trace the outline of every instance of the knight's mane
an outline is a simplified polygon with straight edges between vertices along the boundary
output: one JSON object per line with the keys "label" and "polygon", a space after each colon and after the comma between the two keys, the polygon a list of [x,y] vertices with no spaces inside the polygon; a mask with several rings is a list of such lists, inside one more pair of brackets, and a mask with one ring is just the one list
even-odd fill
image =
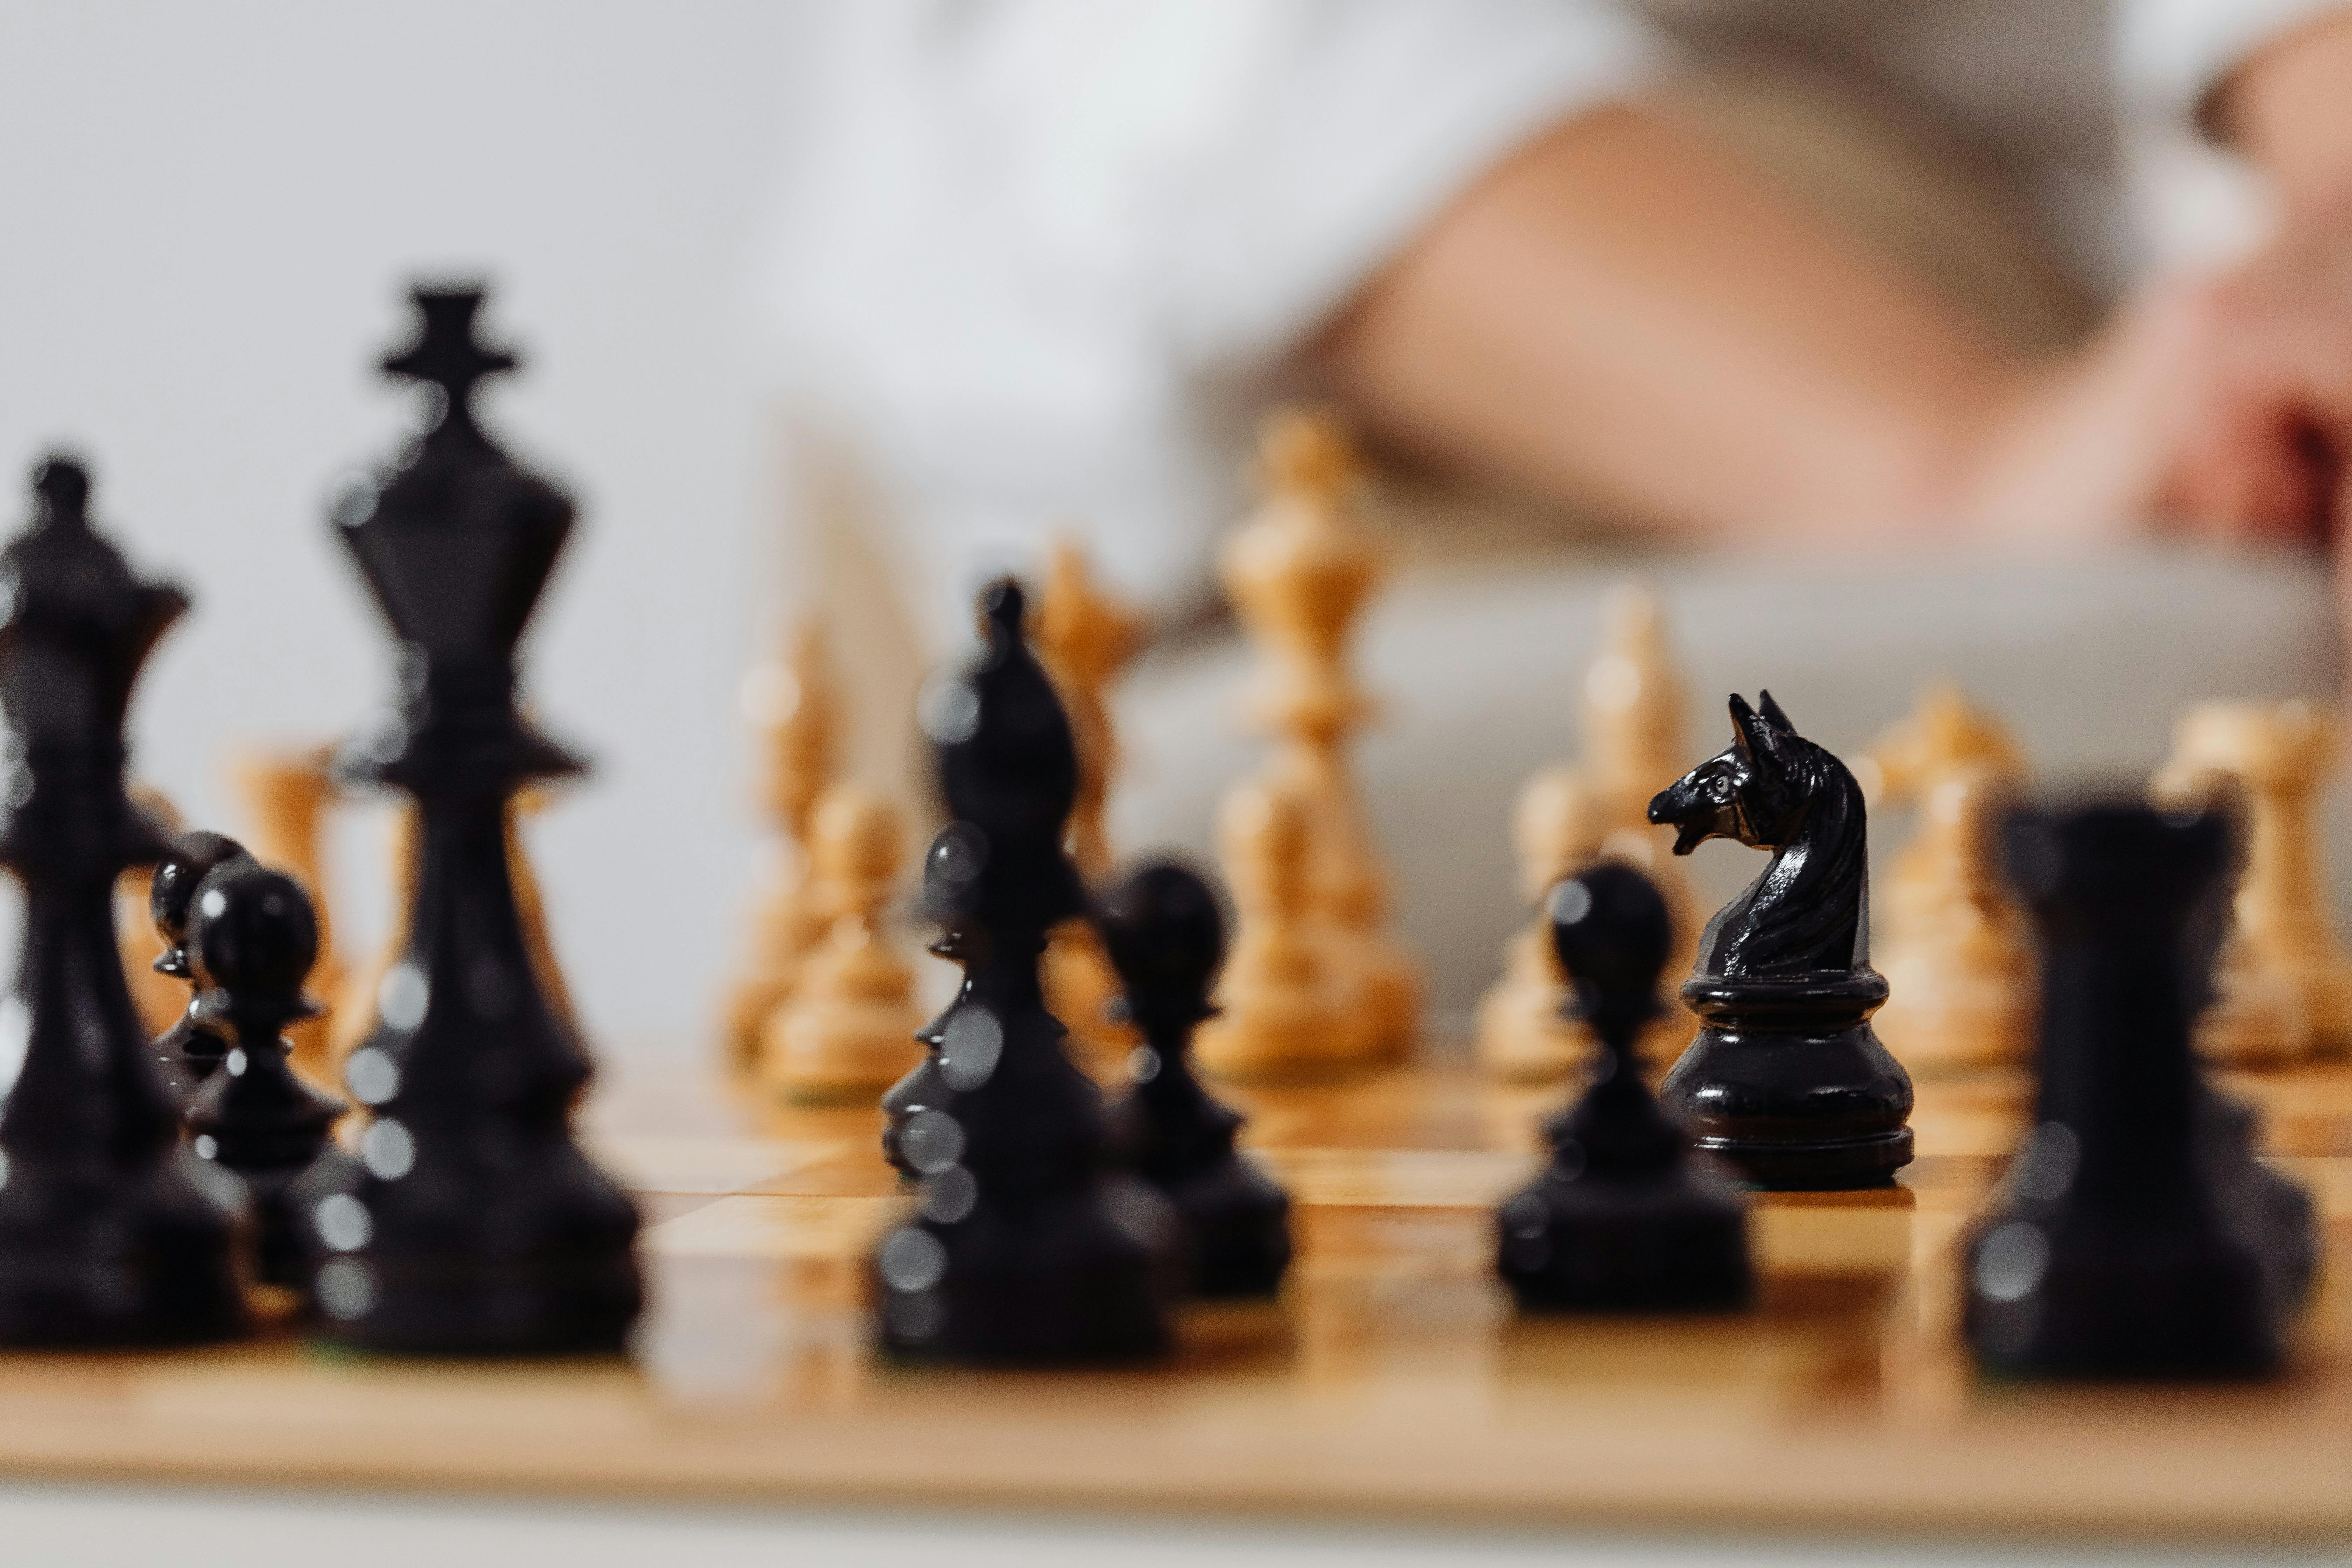
{"label": "knight's mane", "polygon": [[1801,737],[1785,736],[1781,742],[1786,766],[1769,786],[1783,796],[1805,802],[1802,834],[1809,852],[1800,885],[1774,886],[1771,879],[1786,850],[1778,851],[1741,911],[1746,928],[1720,947],[1735,947],[1748,973],[1843,971],[1867,960],[1862,939],[1867,863],[1865,807],[1859,788],[1846,769],[1827,751]]}

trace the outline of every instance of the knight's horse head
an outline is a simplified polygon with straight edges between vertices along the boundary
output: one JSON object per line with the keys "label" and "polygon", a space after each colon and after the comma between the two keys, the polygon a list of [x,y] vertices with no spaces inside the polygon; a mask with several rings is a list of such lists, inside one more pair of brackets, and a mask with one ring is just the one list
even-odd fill
{"label": "knight's horse head", "polygon": [[1820,750],[1799,736],[1769,691],[1759,693],[1760,711],[1735,693],[1728,700],[1736,735],[1732,746],[1696,768],[1652,799],[1647,813],[1650,822],[1677,826],[1674,853],[1687,856],[1697,845],[1714,837],[1728,837],[1751,846],[1774,848],[1785,843],[1803,810],[1810,782],[1807,754]]}
{"label": "knight's horse head", "polygon": [[1754,709],[1736,694],[1729,699],[1735,742],[1655,796],[1648,809],[1649,821],[1678,827],[1675,853],[1684,856],[1707,838],[1727,837],[1775,852],[1772,862],[1749,889],[1717,913],[1700,942],[1700,973],[1720,976],[1843,973],[1867,963],[1865,816],[1859,789],[1842,763],[1826,750],[1800,736],[1768,691]]}

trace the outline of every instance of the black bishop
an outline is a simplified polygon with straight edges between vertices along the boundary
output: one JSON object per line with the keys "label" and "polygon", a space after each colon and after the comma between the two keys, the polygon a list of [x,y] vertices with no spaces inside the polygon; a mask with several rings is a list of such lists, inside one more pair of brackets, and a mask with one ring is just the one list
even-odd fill
{"label": "black bishop", "polygon": [[937,1070],[950,1091],[943,1103],[908,1117],[898,1142],[923,1177],[919,1214],[884,1237],[874,1257],[885,1346],[900,1354],[969,1362],[1051,1363],[1129,1360],[1159,1354],[1171,1343],[1167,1308],[1181,1285],[1181,1238],[1173,1213],[1148,1188],[1108,1171],[1100,1091],[1064,1054],[1065,1027],[1045,1008],[1037,969],[1049,928],[1083,911],[1085,896],[1061,840],[1077,783],[1071,728],[1049,681],[1023,639],[1023,593],[1008,579],[991,587],[984,600],[986,650],[961,680],[939,689],[927,713],[945,800],[960,833],[943,838],[950,860],[930,873],[953,884],[971,952],[967,994],[943,1024]]}

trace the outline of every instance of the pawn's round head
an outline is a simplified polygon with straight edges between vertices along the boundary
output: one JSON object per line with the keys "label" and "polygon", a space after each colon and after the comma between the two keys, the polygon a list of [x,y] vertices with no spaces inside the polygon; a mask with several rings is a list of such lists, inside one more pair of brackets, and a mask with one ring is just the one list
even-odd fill
{"label": "pawn's round head", "polygon": [[1139,1015],[1170,1005],[1197,1016],[1224,955],[1224,924],[1217,896],[1204,879],[1180,863],[1162,861],[1147,864],[1099,897],[1093,918],[1111,963],[1126,986],[1131,1005]]}
{"label": "pawn's round head", "polygon": [[1622,863],[1602,860],[1555,884],[1546,902],[1555,950],[1565,971],[1590,1000],[1603,1004],[1651,1003],[1672,945],[1672,921],[1666,904],[1654,883],[1641,871]]}
{"label": "pawn's round head", "polygon": [[195,979],[204,985],[221,989],[242,1000],[259,1002],[275,997],[301,1009],[300,987],[317,957],[319,941],[315,914],[309,898],[294,879],[246,858],[219,867],[201,882],[191,903],[186,944]]}
{"label": "pawn's round head", "polygon": [[152,965],[157,972],[181,978],[192,978],[185,947],[191,906],[200,884],[217,868],[249,858],[243,846],[224,835],[201,830],[184,833],[172,840],[168,854],[155,866],[151,883],[150,911],[152,921],[167,948]]}

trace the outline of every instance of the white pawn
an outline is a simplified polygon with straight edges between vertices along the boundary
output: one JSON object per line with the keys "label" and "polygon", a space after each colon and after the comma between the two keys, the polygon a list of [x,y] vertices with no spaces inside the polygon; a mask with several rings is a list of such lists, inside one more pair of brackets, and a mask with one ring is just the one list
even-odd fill
{"label": "white pawn", "polygon": [[2190,708],[2178,723],[2174,753],[2151,785],[2159,801],[2205,801],[2227,793],[2238,796],[2245,815],[2246,858],[2232,903],[2233,926],[2215,965],[2214,1003],[2199,1024],[2199,1047],[2209,1058],[2237,1065],[2287,1065],[2341,1048],[2352,1032],[2352,964],[2333,925],[2320,880],[2314,798],[2339,742],[2334,716],[2309,701],[2282,703],[2209,702]]}
{"label": "white pawn", "polygon": [[1524,1081],[1553,1081],[1566,1075],[1584,1055],[1590,1045],[1588,1031],[1563,1016],[1569,984],[1559,963],[1544,903],[1549,889],[1597,856],[1607,829],[1601,801],[1574,767],[1556,766],[1538,773],[1522,788],[1514,814],[1514,838],[1519,859],[1519,892],[1536,912],[1507,943],[1503,974],[1480,1000],[1476,1016],[1475,1046],[1480,1064],[1499,1077]]}
{"label": "white pawn", "polygon": [[1889,982],[1891,996],[1873,1025],[1897,1058],[1915,1072],[1980,1068],[2021,1062],[2029,1055],[2034,1002],[2032,962],[2023,915],[2001,883],[1993,833],[1997,815],[2011,801],[2023,770],[2022,757],[2005,730],[1946,681],[1923,692],[1913,714],[1884,733],[1858,772],[1874,809],[1908,800],[1917,805],[1917,827],[1885,879],[1874,938],[1874,963]]}
{"label": "white pawn", "polygon": [[903,831],[897,813],[886,800],[845,782],[826,787],[811,822],[812,891],[828,918],[824,935],[803,957],[797,984],[787,1000],[771,1012],[761,1029],[761,1078],[772,1095],[790,1100],[827,1100],[878,1092],[910,1070],[920,1052],[912,1037],[923,1022],[914,1005],[912,970],[887,942],[883,921],[903,858]]}
{"label": "white pawn", "polygon": [[1215,994],[1220,1012],[1194,1035],[1193,1059],[1205,1071],[1231,1079],[1265,1079],[1318,1075],[1362,1057],[1361,1005],[1329,965],[1326,945],[1318,941],[1310,921],[1307,880],[1310,841],[1306,812],[1286,791],[1246,783],[1228,795],[1218,817],[1220,859],[1238,908],[1234,939]]}

